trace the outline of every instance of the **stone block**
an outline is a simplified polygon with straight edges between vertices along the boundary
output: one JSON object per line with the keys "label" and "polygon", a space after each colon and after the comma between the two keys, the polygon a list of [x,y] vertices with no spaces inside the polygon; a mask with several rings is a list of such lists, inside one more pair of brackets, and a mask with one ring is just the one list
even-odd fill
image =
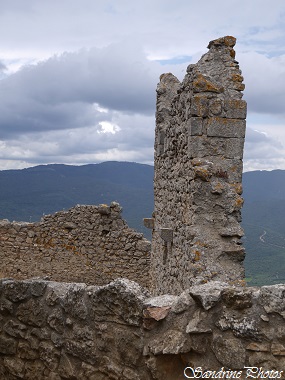
{"label": "stone block", "polygon": [[192,116],[205,117],[208,115],[208,100],[206,96],[194,96],[192,100],[190,111]]}
{"label": "stone block", "polygon": [[146,240],[141,240],[143,241],[138,241],[136,245],[137,250],[141,251],[142,252],[146,252],[144,253],[150,252],[151,248],[151,244],[150,242]]}
{"label": "stone block", "polygon": [[162,354],[179,354],[184,353],[190,351],[190,346],[189,341],[190,341],[186,334],[176,330],[169,330],[164,334],[155,339],[151,340],[149,343],[149,351],[155,355]]}
{"label": "stone block", "polygon": [[16,314],[18,319],[23,322],[29,325],[36,326],[40,327],[44,325],[46,320],[47,315],[47,311],[40,307],[40,301],[31,299],[25,303],[21,303],[18,308]]}
{"label": "stone block", "polygon": [[143,310],[143,314],[144,318],[154,319],[155,321],[159,321],[166,318],[170,311],[171,307],[169,306],[153,307],[148,307],[147,308]]}
{"label": "stone block", "polygon": [[227,182],[232,184],[239,183],[241,182],[242,178],[242,166],[243,168],[242,160],[238,159],[230,159],[223,157],[218,156],[216,157],[212,157],[212,161],[214,166],[214,175],[219,178],[223,178],[227,179]]}
{"label": "stone block", "polygon": [[17,341],[11,338],[5,337],[4,335],[0,335],[0,352],[1,354],[10,355],[15,354],[17,350]]}
{"label": "stone block", "polygon": [[164,145],[165,136],[165,132],[161,130],[158,132],[158,144],[160,145]]}
{"label": "stone block", "polygon": [[214,194],[220,195],[224,192],[224,188],[223,184],[219,181],[212,181],[211,186],[211,193]]}
{"label": "stone block", "polygon": [[186,333],[191,334],[199,334],[212,333],[212,329],[210,328],[207,319],[207,314],[198,309],[199,310],[196,310],[186,327]]}
{"label": "stone block", "polygon": [[189,124],[188,130],[189,136],[201,136],[203,132],[203,118],[199,117],[193,117],[188,121],[190,121]]}
{"label": "stone block", "polygon": [[194,286],[189,289],[189,292],[191,296],[201,304],[204,309],[204,310],[208,310],[213,307],[220,301],[222,292],[227,286],[227,283],[222,282],[218,281],[212,281],[212,282],[201,285]]}
{"label": "stone block", "polygon": [[23,338],[25,337],[27,328],[26,325],[20,323],[11,319],[4,325],[4,330],[8,335],[19,338]]}
{"label": "stone block", "polygon": [[203,146],[204,142],[203,136],[190,136],[188,139],[188,153],[190,158],[201,158],[206,156],[207,155],[207,151],[205,149],[204,144]]}
{"label": "stone block", "polygon": [[0,314],[5,314],[14,312],[13,311],[13,303],[10,301],[4,298],[3,297],[0,301]]}
{"label": "stone block", "polygon": [[3,283],[3,287],[4,293],[6,296],[6,298],[13,302],[16,302],[21,301],[29,297],[29,284],[27,283],[22,284],[22,283],[14,281],[10,281],[8,280]]}
{"label": "stone block", "polygon": [[260,352],[270,352],[270,343],[268,342],[261,342],[263,343],[256,342],[252,342],[246,346],[246,350]]}
{"label": "stone block", "polygon": [[226,117],[228,118],[235,119],[244,119],[246,118],[247,110],[247,105],[246,101],[239,99],[228,99],[230,100],[226,100],[224,105]]}
{"label": "stone block", "polygon": [[144,226],[149,229],[153,229],[154,227],[154,219],[152,218],[144,218],[143,221]]}
{"label": "stone block", "polygon": [[40,280],[32,280],[30,287],[31,293],[33,296],[38,297],[43,295],[47,285],[48,284]]}
{"label": "stone block", "polygon": [[204,181],[209,181],[212,175],[212,174],[211,170],[209,166],[198,166],[194,168],[195,176],[195,178],[199,178]]}
{"label": "stone block", "polygon": [[195,305],[195,301],[193,299],[187,291],[185,291],[178,297],[172,306],[172,312],[176,313],[177,314],[182,312],[186,310],[191,306],[189,305]]}
{"label": "stone block", "polygon": [[237,82],[234,82],[232,87],[234,87],[232,88],[238,91],[243,91],[245,89],[245,85],[239,81],[235,81]]}
{"label": "stone block", "polygon": [[[230,225],[226,227],[221,228],[219,231],[220,235],[223,237],[233,237],[235,236],[240,237],[244,236],[244,232],[242,228],[238,224],[232,226]],[[236,259],[242,260],[244,256],[244,252],[243,249],[239,249],[238,251],[233,250],[227,251],[228,256],[229,255],[233,255],[230,257],[234,258],[238,258]],[[235,253],[234,254],[234,255],[231,254]]]}
{"label": "stone block", "polygon": [[273,343],[271,347],[271,351],[274,356],[285,356],[285,346],[279,343]]}
{"label": "stone block", "polygon": [[246,352],[242,344],[239,339],[234,338],[230,338],[225,339],[225,337],[221,336],[217,336],[213,341],[212,347],[215,355],[218,361],[224,366],[228,368],[242,368],[245,366]]}
{"label": "stone block", "polygon": [[210,115],[219,115],[221,114],[223,109],[222,105],[222,101],[219,99],[215,99],[211,101],[210,102],[209,107]]}
{"label": "stone block", "polygon": [[242,181],[242,171],[243,165],[242,160],[238,160],[236,159],[234,160],[229,160],[227,161],[232,161],[229,166],[229,171],[228,169],[229,175],[229,183],[238,183]]}
{"label": "stone block", "polygon": [[259,301],[264,308],[267,313],[277,313],[281,315],[285,320],[285,306],[284,289],[284,285],[280,284],[276,285],[264,286],[260,288],[260,301]]}
{"label": "stone block", "polygon": [[[241,289],[237,288],[230,288],[230,287],[222,291],[222,299],[227,306],[227,307],[231,307],[234,309],[239,310],[248,308],[252,307],[253,303],[252,299],[253,297],[252,291],[249,288],[249,290],[242,288]],[[235,254],[235,252],[232,253]]]}
{"label": "stone block", "polygon": [[230,119],[218,117],[211,117],[213,118],[209,118],[207,125],[207,135],[211,137],[219,137],[240,138],[244,138],[245,136],[245,130],[246,124],[245,120],[235,119]]}
{"label": "stone block", "polygon": [[29,342],[21,341],[20,340],[18,347],[18,354],[21,359],[35,360],[36,359],[39,357],[39,353],[38,350],[32,349],[28,343]]}
{"label": "stone block", "polygon": [[111,213],[110,207],[108,205],[104,204],[100,204],[98,207],[98,213],[102,215],[110,215]]}
{"label": "stone block", "polygon": [[209,78],[200,73],[196,73],[195,79],[193,81],[193,91],[196,92],[210,92],[219,93],[223,92],[223,88],[215,83]]}
{"label": "stone block", "polygon": [[230,47],[234,47],[236,43],[236,38],[232,36],[224,36],[226,37],[221,37],[217,39],[210,41],[207,47],[209,49],[213,47],[219,47],[224,45]]}
{"label": "stone block", "polygon": [[165,132],[160,130],[158,133],[157,150],[157,155],[159,156],[163,154],[165,150]]}
{"label": "stone block", "polygon": [[71,230],[77,228],[77,225],[75,223],[68,221],[66,221],[63,226],[64,228],[70,231]]}
{"label": "stone block", "polygon": [[226,140],[226,145],[224,154],[226,158],[241,159],[243,158],[244,142],[244,138],[230,138]]}
{"label": "stone block", "polygon": [[[9,373],[15,378],[23,379],[24,377],[24,369],[25,365],[23,361],[21,359],[17,358],[9,358],[9,357],[4,359],[4,365],[8,372]],[[11,378],[10,375],[9,378]]]}
{"label": "stone block", "polygon": [[65,354],[61,354],[58,369],[58,374],[62,377],[69,379],[70,379],[74,378],[75,374],[75,369],[71,359]]}
{"label": "stone block", "polygon": [[210,156],[224,156],[224,154],[227,148],[227,138],[219,137],[207,137],[209,138],[205,139],[205,155]]}

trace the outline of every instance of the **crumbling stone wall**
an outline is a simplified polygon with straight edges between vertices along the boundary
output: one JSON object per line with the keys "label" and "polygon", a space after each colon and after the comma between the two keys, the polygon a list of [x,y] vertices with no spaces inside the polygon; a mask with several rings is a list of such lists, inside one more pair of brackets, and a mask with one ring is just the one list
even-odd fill
{"label": "crumbling stone wall", "polygon": [[[238,378],[242,379],[257,378],[285,378],[285,285],[264,286],[260,288],[246,288],[230,286],[226,283],[216,282],[191,287],[178,296],[162,296],[150,298],[148,292],[132,281],[121,279],[102,287],[83,284],[58,283],[35,279],[23,281],[4,280],[0,282],[0,378],[7,380],[21,379],[28,380],[58,380],[62,379],[99,380],[180,380],[188,378]],[[212,375],[206,371],[224,371],[224,377]],[[227,376],[225,371],[232,371],[233,376]]]}
{"label": "crumbling stone wall", "polygon": [[153,291],[158,294],[168,293],[177,294],[194,283],[205,282],[213,279],[236,283],[244,279],[244,269],[242,263],[245,254],[240,239],[244,234],[240,225],[241,215],[240,210],[243,204],[242,193],[242,161],[245,132],[246,102],[241,99],[244,86],[238,63],[235,59],[234,45],[237,40],[233,37],[228,36],[209,42],[209,51],[201,58],[197,64],[188,66],[186,75],[182,83],[172,74],[162,74],[157,90],[157,102],[155,148],[155,171],[154,188],[155,206],[154,219],[145,221],[153,229],[151,269],[152,273]]}
{"label": "crumbling stone wall", "polygon": [[97,206],[77,206],[67,211],[61,211],[54,214],[45,216],[39,223],[11,223],[6,220],[0,221],[0,258],[1,266],[0,271],[1,277],[9,277],[17,279],[25,279],[40,276],[47,276],[54,281],[79,282],[100,285],[105,284],[119,277],[126,277],[139,283],[144,286],[148,286],[149,278],[150,244],[141,234],[129,228],[126,223],[121,217],[121,206],[114,202],[109,206],[105,205]]}
{"label": "crumbling stone wall", "polygon": [[126,273],[142,284],[148,284],[148,261],[149,243],[139,234],[128,228],[120,216],[120,206],[114,203],[109,206],[78,206],[68,211],[48,216],[37,224],[1,222],[0,231],[1,244],[0,253],[2,276],[18,278],[47,275],[56,280],[86,282],[84,283],[53,282],[37,278],[26,280],[0,279],[0,378],[7,380],[25,379],[30,380],[181,380],[187,378],[276,378],[285,379],[285,284],[258,288],[237,286],[243,276],[242,261],[244,253],[239,240],[242,235],[240,225],[242,152],[245,124],[246,103],[241,100],[242,78],[234,57],[234,37],[225,37],[209,43],[210,51],[194,66],[190,66],[182,84],[171,74],[163,75],[158,89],[156,147],[155,198],[155,218],[146,220],[146,225],[153,229],[153,243],[152,271],[155,293],[168,292],[178,294],[153,297],[148,291],[130,280],[118,279],[108,285],[96,286]]}

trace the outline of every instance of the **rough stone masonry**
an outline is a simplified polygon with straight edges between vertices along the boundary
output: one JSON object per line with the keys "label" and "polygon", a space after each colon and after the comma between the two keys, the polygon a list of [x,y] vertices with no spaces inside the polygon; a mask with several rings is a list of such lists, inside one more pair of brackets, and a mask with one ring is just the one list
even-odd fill
{"label": "rough stone masonry", "polygon": [[[285,379],[285,284],[252,288],[232,287],[225,283],[215,282],[194,286],[178,296],[149,297],[148,292],[136,283],[125,279],[119,279],[105,286],[89,286],[82,284],[50,282],[39,279],[19,281],[6,279],[0,281],[0,380],[185,380],[184,371],[189,378],[250,379]],[[238,375],[210,376],[208,371],[218,371],[222,368]],[[196,368],[198,372],[195,377],[192,370]]]}
{"label": "rough stone masonry", "polygon": [[146,221],[153,230],[151,267],[154,294],[177,294],[195,284],[215,279],[237,284],[244,278],[244,269],[242,264],[245,254],[240,239],[243,235],[243,231],[239,223],[241,219],[241,208],[243,204],[242,191],[242,162],[246,121],[246,102],[242,99],[244,87],[242,75],[235,57],[234,47],[236,39],[230,35],[210,42],[208,46],[209,50],[197,63],[188,66],[186,75],[182,83],[171,73],[161,75],[157,90],[157,101],[155,147],[155,170],[154,187],[155,205],[154,218]]}
{"label": "rough stone masonry", "polygon": [[[243,275],[241,264],[244,253],[238,241],[242,234],[238,222],[241,203],[241,162],[244,132],[245,102],[240,100],[243,86],[232,48],[236,39],[226,37],[209,43],[210,50],[196,66],[191,66],[182,85],[170,74],[163,76],[159,85],[155,188],[156,194],[154,235],[156,291],[179,292],[180,288],[188,287],[180,295],[162,295],[155,297],[135,282],[125,279],[118,279],[105,286],[92,285],[86,268],[88,284],[47,281],[39,278],[26,280],[0,279],[0,380],[182,380],[186,378],[276,378],[285,379],[285,284],[252,288],[229,285],[230,281],[237,282]],[[148,244],[143,238],[129,229],[121,219],[119,205],[114,203],[109,206],[79,206],[69,211],[46,217],[37,225],[25,225],[3,222],[0,233],[3,243],[1,252],[8,247],[15,263],[9,268],[13,277],[17,262],[27,260],[29,247],[35,262],[37,256],[51,258],[57,265],[51,264],[48,270],[55,269],[65,256],[73,272],[78,272],[79,261],[72,261],[72,256],[102,261],[95,277],[97,281],[109,279],[109,269],[118,276],[124,267],[124,275],[130,275],[130,266],[123,263],[132,259],[134,246],[140,253],[132,266],[137,265],[137,280],[145,278],[139,276],[141,258],[146,256]],[[112,258],[112,269],[107,266],[109,257],[91,249],[97,245],[113,257],[117,252],[122,258]],[[70,281],[72,277],[65,276],[61,267],[55,276],[63,274],[61,280]],[[209,281],[204,284],[193,284],[195,275],[197,283],[211,279],[224,279],[227,281]],[[83,266],[75,276],[83,278]],[[25,275],[30,275],[24,262]],[[127,252],[121,249],[130,244]],[[154,221],[148,220],[150,227]]]}
{"label": "rough stone masonry", "polygon": [[83,282],[89,285],[102,285],[122,276],[137,281],[140,285],[148,287],[149,281],[149,261],[150,242],[144,238],[142,234],[135,231],[128,227],[121,215],[122,209],[118,203],[113,202],[108,206],[104,204],[98,206],[90,205],[78,205],[67,211],[61,211],[54,214],[44,216],[39,223],[30,223],[10,222],[6,220],[0,220],[0,278],[25,279],[35,277],[47,277],[54,281],[71,282]]}

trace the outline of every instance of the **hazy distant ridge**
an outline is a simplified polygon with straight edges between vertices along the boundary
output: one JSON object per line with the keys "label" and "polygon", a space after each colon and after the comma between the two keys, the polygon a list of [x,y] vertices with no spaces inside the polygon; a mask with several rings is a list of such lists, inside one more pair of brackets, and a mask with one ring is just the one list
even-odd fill
{"label": "hazy distant ridge", "polygon": [[[143,227],[142,218],[151,216],[153,209],[153,179],[154,171],[153,166],[126,162],[106,162],[99,164],[93,164],[81,166],[59,165],[43,165],[21,170],[10,170],[0,171],[0,218],[21,221],[39,221],[43,214],[49,214],[63,209],[67,209],[77,204],[92,204],[109,203],[114,200],[119,202],[123,207],[123,216],[128,221],[129,225],[146,234],[150,239],[150,231]],[[285,282],[285,170],[275,170],[270,172],[264,171],[257,171],[245,173],[243,177],[243,183],[245,203],[243,209],[243,226],[245,230],[245,238],[244,243],[247,252],[246,263],[247,278],[252,277],[251,284],[260,284]]]}

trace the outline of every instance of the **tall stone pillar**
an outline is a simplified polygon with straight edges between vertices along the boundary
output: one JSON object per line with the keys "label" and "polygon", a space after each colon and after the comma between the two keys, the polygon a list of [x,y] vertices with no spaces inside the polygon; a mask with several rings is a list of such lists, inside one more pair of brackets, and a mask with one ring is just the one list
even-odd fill
{"label": "tall stone pillar", "polygon": [[178,294],[193,284],[206,282],[212,280],[218,280],[238,284],[244,277],[244,270],[243,266],[244,252],[240,239],[244,235],[240,225],[242,201],[242,162],[246,121],[246,102],[241,98],[244,88],[243,79],[233,48],[236,41],[235,37],[227,36],[210,42],[208,46],[209,50],[196,64],[188,66],[186,75],[182,83],[171,73],[161,75],[157,90],[157,101],[155,147],[155,171],[154,186],[155,206],[153,226],[151,272],[154,294]]}

